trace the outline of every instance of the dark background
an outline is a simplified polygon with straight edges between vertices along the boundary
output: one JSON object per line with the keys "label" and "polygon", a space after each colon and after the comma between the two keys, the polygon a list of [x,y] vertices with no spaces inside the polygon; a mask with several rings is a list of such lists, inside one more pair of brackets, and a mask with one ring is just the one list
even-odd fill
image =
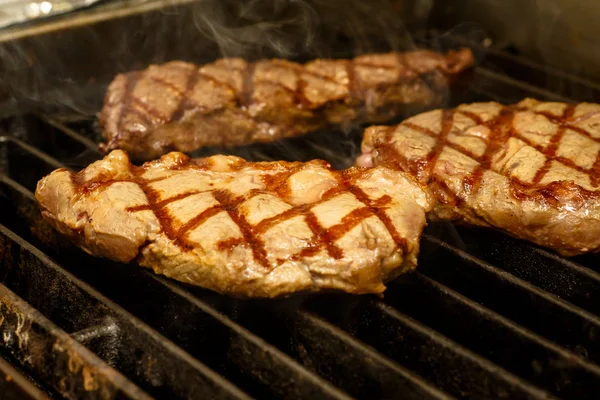
{"label": "dark background", "polygon": [[[0,30],[0,117],[39,108],[91,116],[99,110],[106,86],[116,73],[174,59],[181,59],[201,63],[223,56],[239,56],[251,59],[266,57],[283,57],[300,61],[316,57],[346,57],[370,51],[402,50],[424,45],[441,47],[439,37],[460,36],[471,42],[494,48],[509,48],[541,63],[573,72],[582,77],[600,78],[600,53],[595,45],[596,14],[600,14],[596,1],[539,0],[302,0],[225,1],[213,0],[195,1],[185,0],[133,1],[107,1],[86,10]],[[423,37],[434,28],[439,38],[432,41]],[[477,57],[485,57],[485,51]]]}

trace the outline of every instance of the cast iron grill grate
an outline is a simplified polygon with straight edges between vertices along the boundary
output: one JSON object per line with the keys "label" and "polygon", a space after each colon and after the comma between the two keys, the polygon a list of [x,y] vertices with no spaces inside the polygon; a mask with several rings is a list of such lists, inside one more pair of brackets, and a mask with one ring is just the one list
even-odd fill
{"label": "cast iron grill grate", "polygon": [[[37,115],[4,120],[0,136],[0,372],[11,379],[0,379],[0,391],[10,398],[163,398],[174,399],[227,398],[401,398],[413,399],[484,398],[553,398],[596,399],[600,394],[600,281],[595,255],[566,260],[542,249],[492,231],[441,224],[429,226],[423,236],[419,271],[392,281],[383,299],[342,295],[306,296],[274,301],[240,301],[172,281],[133,265],[127,266],[93,258],[71,247],[41,220],[33,195],[37,180],[59,166],[79,168],[102,156],[96,149],[95,129],[90,121],[60,121]],[[503,52],[489,52],[475,73],[468,91],[452,102],[495,100],[510,103],[529,96],[547,100],[595,100],[599,91],[593,84],[546,70]],[[310,135],[305,138],[264,146],[248,146],[236,154],[253,159],[292,159],[327,158],[338,168],[358,152],[358,134],[340,148],[335,135]]]}

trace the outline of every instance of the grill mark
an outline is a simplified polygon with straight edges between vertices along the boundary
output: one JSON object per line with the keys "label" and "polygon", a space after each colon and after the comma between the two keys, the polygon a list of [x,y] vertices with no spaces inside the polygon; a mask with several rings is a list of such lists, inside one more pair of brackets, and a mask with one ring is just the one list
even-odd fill
{"label": "grill mark", "polygon": [[[435,93],[439,91],[440,87],[436,89],[436,85],[430,79],[426,79],[431,75],[436,73],[434,72],[440,72],[439,67],[435,67],[430,71],[425,72],[421,73],[417,71],[412,67],[408,61],[406,52],[402,53],[398,52],[397,55],[397,59],[401,67],[401,71],[403,69],[408,72],[407,77],[414,79],[418,82],[425,85],[431,92],[435,99]],[[399,72],[399,81],[403,82]],[[444,58],[447,60],[447,57]]]}
{"label": "grill mark", "polygon": [[[274,86],[287,92],[293,95],[294,103],[304,108],[312,108],[314,103],[313,103],[305,96],[304,91],[308,83],[303,79],[302,74],[306,74],[314,76],[328,81],[328,78],[307,70],[303,67],[287,61],[274,59],[276,60],[271,60],[270,65],[272,65],[291,70],[294,72],[296,83],[296,87],[294,90],[287,87],[281,82],[258,79],[253,83],[258,84]],[[333,82],[337,84],[334,80]]]}
{"label": "grill mark", "polygon": [[187,233],[192,230],[201,225],[205,222],[210,218],[214,216],[223,211],[223,207],[219,204],[219,205],[212,206],[206,209],[200,213],[179,228],[177,240],[175,240],[175,244],[182,245],[187,245]]}
{"label": "grill mark", "polygon": [[463,115],[471,119],[472,121],[478,125],[483,125],[485,124],[481,117],[475,113],[470,111],[456,109],[455,112]]}
{"label": "grill mark", "polygon": [[266,174],[262,177],[262,181],[265,186],[271,191],[275,192],[280,198],[284,200],[289,197],[290,188],[289,183],[289,178],[297,171],[291,171],[287,172],[283,172],[272,174]]}
{"label": "grill mark", "polygon": [[[549,160],[547,158],[546,160],[550,165],[552,161],[557,161],[571,168],[583,173],[587,175],[592,179],[593,178],[592,174],[594,170],[594,166],[590,169],[586,169],[581,167],[571,160],[567,158],[559,156],[553,156],[555,157]],[[513,136],[518,139],[521,140],[534,149],[543,154],[546,154],[547,149],[535,143],[529,139],[525,137],[515,133]],[[521,181],[521,182],[525,187],[529,184]],[[539,173],[539,171],[535,174]],[[540,167],[543,168],[544,166]]]}
{"label": "grill mark", "polygon": [[[267,218],[255,225],[254,230],[255,235],[264,232],[273,226],[281,222],[292,218],[297,215],[304,215],[305,222],[313,234],[313,236],[308,245],[297,254],[292,256],[292,260],[315,255],[321,248],[325,247],[329,255],[337,260],[344,257],[343,249],[339,248],[334,242],[365,219],[366,217],[358,218],[363,212],[357,216],[354,211],[342,218],[341,222],[327,229],[321,226],[312,209],[318,205],[330,200],[337,195],[347,191],[352,193],[369,210],[369,215],[376,215],[388,230],[395,243],[406,253],[407,241],[399,235],[392,222],[381,208],[392,201],[391,197],[385,195],[376,200],[371,200],[366,193],[351,184],[352,177],[345,175],[341,180],[338,176],[339,185],[326,192],[319,201],[311,204],[297,206],[273,217]],[[352,178],[357,179],[361,174],[357,174]]]}
{"label": "grill mark", "polygon": [[[256,84],[269,85],[274,86],[292,95],[295,104],[305,108],[310,109],[314,107],[314,103],[309,100],[304,94],[304,90],[308,83],[302,78],[301,74],[306,74],[327,80],[328,77],[302,69],[304,68],[282,60],[271,60],[271,65],[276,65],[283,68],[291,69],[294,73],[296,81],[296,89],[291,89],[280,82],[261,79],[254,79],[256,64],[251,64],[252,70],[250,73],[247,68],[244,72],[243,86],[240,103],[244,108],[248,107],[252,102],[252,96]],[[337,96],[339,97],[329,99],[329,101],[339,100],[345,96]],[[256,121],[259,122],[271,123],[267,121]],[[256,120],[255,116],[250,118]],[[331,81],[337,84],[339,82]]]}
{"label": "grill mark", "polygon": [[131,101],[133,106],[133,109],[138,108],[141,112],[151,116],[154,120],[158,120],[161,124],[169,119],[164,116],[157,110],[150,105],[142,101],[136,97],[132,97]]}
{"label": "grill mark", "polygon": [[[183,193],[160,201],[160,192],[150,186],[152,182],[168,178],[164,177],[149,179],[141,178],[145,171],[145,167],[135,167],[129,164],[131,180],[111,180],[87,183],[83,179],[83,175],[70,173],[71,180],[76,188],[80,190],[87,184],[93,191],[102,185],[120,182],[133,182],[138,185],[147,198],[148,204],[129,207],[127,211],[151,210],[157,218],[163,234],[185,252],[194,248],[193,244],[189,243],[186,236],[190,231],[204,223],[210,218],[223,211],[227,212],[234,223],[239,227],[242,237],[227,239],[217,244],[219,249],[228,251],[241,244],[248,244],[256,261],[266,268],[270,267],[264,242],[257,236],[269,228],[296,215],[302,215],[314,235],[307,246],[289,259],[296,259],[314,254],[324,247],[332,258],[339,259],[344,257],[343,249],[336,246],[334,242],[371,215],[377,216],[387,229],[396,244],[403,252],[407,252],[407,241],[399,235],[390,219],[382,208],[393,200],[387,194],[376,200],[371,200],[366,193],[352,184],[352,179],[358,179],[369,170],[347,172],[343,171],[336,175],[339,184],[325,193],[318,202],[296,206],[282,213],[262,221],[254,226],[250,225],[244,216],[238,212],[239,205],[264,191],[253,189],[244,195],[236,197],[228,190],[208,190],[219,203],[204,210],[177,230],[173,228],[174,219],[165,207],[169,203],[204,191],[195,191]],[[327,229],[323,228],[311,209],[343,192],[351,192],[364,206],[354,210],[342,218],[341,222]],[[302,163],[291,170],[289,176],[303,168]],[[141,248],[147,247],[150,243],[146,242]],[[267,186],[266,191],[273,191]]]}
{"label": "grill mark", "polygon": [[[301,107],[308,109],[312,113],[302,117],[303,124],[283,124],[264,121],[259,117],[249,115],[247,108],[251,105],[254,91],[252,79],[254,75],[255,63],[249,63],[246,68],[231,68],[237,71],[242,71],[243,79],[241,91],[229,84],[209,75],[203,73],[200,68],[196,68],[197,74],[223,87],[233,90],[236,95],[237,107],[227,108],[238,112],[245,118],[258,123],[266,124],[279,130],[289,132],[283,136],[293,136],[313,130],[322,125],[314,121],[326,121],[321,114],[328,112],[328,104],[335,102],[340,102],[346,107],[353,109],[357,112],[361,121],[368,121],[382,111],[360,109],[365,97],[359,89],[358,78],[353,71],[349,71],[348,84],[349,95],[331,96],[322,104],[316,105],[308,101],[305,95],[304,85],[300,75],[306,74],[342,87],[346,84],[324,74],[306,69],[307,64],[301,65],[290,63],[283,60],[271,60],[272,65],[283,65],[296,71],[299,78],[297,90],[294,91],[294,102]],[[160,116],[161,124],[181,120],[186,110],[192,108],[206,111],[206,107],[201,107],[179,90],[178,92],[181,102],[174,112],[167,118]],[[426,76],[432,72],[439,72],[440,66],[433,66],[431,70],[421,73],[414,71],[417,79],[423,82],[433,91],[437,86],[435,82],[430,82]],[[109,146],[114,146],[127,131],[123,131],[127,124],[123,122],[123,117],[119,117],[118,130],[109,140]],[[351,70],[357,65],[368,65],[374,68],[386,68],[385,65],[371,64],[367,62],[362,63],[355,60],[347,60]],[[158,82],[170,89],[179,89],[161,78],[150,77],[153,81]],[[248,130],[245,134],[240,136],[239,142],[251,140],[253,130]],[[157,126],[146,118],[141,123],[153,129]],[[285,90],[285,86],[275,82],[270,82]],[[170,68],[183,71],[182,66],[174,66]],[[403,81],[401,72],[399,74],[399,84]],[[340,63],[340,60],[331,60],[330,63]],[[159,116],[158,110],[154,110],[155,117]],[[405,65],[406,71],[411,70],[409,65]],[[401,59],[405,53],[397,53]],[[121,110],[121,115],[129,112]],[[448,62],[448,55],[443,58]],[[423,57],[428,59],[433,57],[429,56]],[[415,81],[415,76],[410,78]],[[163,146],[168,150],[168,145]],[[282,136],[279,132],[276,136]]]}
{"label": "grill mark", "polygon": [[[542,112],[533,112],[543,115],[559,126],[559,130],[552,139],[549,147],[545,148],[520,135],[513,127],[513,120],[516,112],[533,110],[512,106],[504,107],[497,117],[485,122],[476,114],[461,110],[454,110],[470,118],[477,124],[488,127],[490,131],[489,143],[484,154],[479,158],[467,151],[446,141],[443,145],[451,147],[465,155],[477,160],[479,164],[471,175],[464,178],[463,183],[463,190],[469,194],[475,194],[479,189],[484,171],[491,168],[491,159],[510,137],[518,138],[547,157],[544,166],[536,172],[533,184],[526,183],[516,178],[507,176],[510,181],[513,194],[516,199],[535,198],[557,207],[562,204],[556,196],[560,196],[560,191],[555,188],[557,182],[552,182],[542,187],[537,187],[549,169],[552,161],[556,161],[588,176],[592,187],[600,187],[600,151],[596,156],[594,164],[590,169],[582,168],[570,159],[555,155],[565,130],[570,129],[591,138],[591,134],[583,129],[569,124],[568,120],[573,117],[577,104],[566,105],[561,116],[557,116]],[[384,160],[391,160],[401,169],[408,170],[418,178],[419,174],[414,172],[414,168],[423,168],[423,160],[410,161],[409,169],[405,167],[407,161],[396,151],[389,151],[390,147],[385,145],[378,149]],[[442,179],[432,175],[429,185],[433,188],[437,188],[451,200],[447,202],[437,193],[436,197],[444,203],[460,207],[464,201],[454,193]],[[405,121],[400,124],[437,139],[438,135],[429,129]],[[600,192],[588,190],[577,184],[573,184],[581,195],[590,198],[600,197]],[[384,143],[388,144],[393,142],[394,133],[398,126],[388,128],[384,136]]]}
{"label": "grill mark", "polygon": [[194,68],[190,70],[187,81],[185,90],[181,97],[178,105],[171,115],[169,119],[170,122],[177,121],[181,120],[185,112],[190,105],[188,99],[190,94],[194,88],[198,80],[199,75],[198,72],[198,68]]}
{"label": "grill mark", "polygon": [[452,206],[459,207],[464,201],[453,192],[445,181],[434,176],[430,183],[430,187],[433,186],[432,190],[436,193],[438,188],[445,196],[449,197],[450,202],[445,199],[440,198],[440,196],[436,194],[437,198],[442,204]]}
{"label": "grill mark", "polygon": [[[429,136],[434,138],[438,140],[440,135],[429,129],[412,123],[405,121],[400,124],[400,125],[411,129]],[[449,147],[466,155],[476,160],[478,157],[468,149],[460,145],[447,141],[442,145],[448,147]],[[396,131],[394,130],[398,127],[393,127],[392,131]],[[435,145],[437,146],[437,141]]]}
{"label": "grill mark", "polygon": [[[222,207],[229,215],[232,220],[239,228],[245,241],[250,247],[255,260],[261,265],[266,268],[270,268],[270,264],[267,259],[267,254],[264,242],[258,238],[258,236],[254,234],[252,227],[247,221],[244,215],[238,212],[239,206],[251,196],[253,191],[251,191],[245,196],[234,197],[232,193],[226,190],[216,190],[213,194],[216,200],[220,203]],[[257,194],[256,190],[253,194]]]}
{"label": "grill mark", "polygon": [[142,76],[142,72],[133,72],[128,74],[123,75],[125,80],[125,84],[122,102],[121,107],[117,121],[117,129],[116,138],[111,141],[115,141],[122,135],[124,118],[128,111],[131,107],[131,103],[133,99],[133,93],[135,88]]}
{"label": "grill mark", "polygon": [[[535,143],[531,140],[515,131],[512,125],[508,131],[508,135],[500,139],[504,141],[500,143],[490,137],[490,143],[493,139],[497,144],[502,145],[511,137],[517,138],[546,156],[546,160],[543,166],[536,173],[534,180],[534,184],[539,184],[539,182],[548,171],[551,166],[552,161],[557,161],[565,165],[589,176],[591,181],[594,179],[593,174],[594,169],[584,169],[568,158],[557,156],[556,153],[560,140],[567,129],[571,129],[570,125],[560,122],[565,120],[571,118],[575,111],[577,105],[568,105],[563,111],[563,115],[557,116],[542,112],[535,112],[535,113],[546,116],[558,125],[559,129],[553,137],[549,146],[545,148]],[[484,124],[494,133],[493,126],[501,127],[504,123],[501,119],[502,115]],[[531,110],[511,107],[506,107],[501,113],[511,113],[513,118],[516,112],[521,111],[529,111]],[[475,183],[478,181],[471,176],[466,178],[467,184],[472,179]],[[519,180],[521,186],[527,187],[532,185]],[[494,153],[499,149],[496,149],[492,151]],[[483,173],[483,171],[475,171],[479,173]],[[490,169],[489,166],[484,169]]]}
{"label": "grill mark", "polygon": [[600,138],[593,137],[592,134],[583,128],[576,126],[568,124],[565,127],[571,130],[575,131],[583,135],[596,142],[600,143]]}
{"label": "grill mark", "polygon": [[172,91],[179,97],[184,96],[185,92],[180,90],[180,89],[170,82],[167,81],[162,78],[148,74],[148,78],[154,82],[162,85],[166,87]]}
{"label": "grill mark", "polygon": [[596,157],[596,159],[591,169],[590,179],[590,183],[593,187],[597,187],[600,186],[600,151],[599,151]]}
{"label": "grill mark", "polygon": [[173,229],[172,222],[172,218],[169,212],[166,208],[159,208],[155,206],[159,202],[160,194],[155,190],[143,179],[138,177],[137,182],[138,185],[145,194],[148,200],[148,204],[156,217],[161,227],[162,232],[172,241],[176,241],[178,237],[178,232]]}
{"label": "grill mark", "polygon": [[350,101],[361,101],[361,97],[358,92],[358,78],[356,72],[356,68],[355,70],[356,64],[352,60],[348,60],[346,64],[346,72],[348,80],[348,95]]}
{"label": "grill mark", "polygon": [[502,109],[497,117],[485,124],[490,130],[488,145],[484,154],[478,160],[478,165],[471,175],[464,178],[462,185],[464,192],[473,195],[477,193],[480,187],[484,172],[490,169],[492,157],[507,141],[509,137],[514,136],[513,120],[515,113],[514,109],[506,107]]}
{"label": "grill mark", "polygon": [[204,72],[200,69],[198,69],[197,72],[198,76],[204,78],[202,79],[208,80],[214,84],[218,86],[220,86],[226,88],[231,91],[236,95],[237,91],[232,85]]}
{"label": "grill mark", "polygon": [[[206,191],[194,191],[182,193],[166,199],[161,201],[154,205],[155,207],[162,208],[173,202],[183,199],[196,194],[210,192],[213,190],[208,190]],[[127,211],[131,212],[135,212],[147,210],[151,209],[150,205],[146,204],[147,205],[140,205],[126,208]]]}
{"label": "grill mark", "polygon": [[[319,201],[312,203],[295,206],[279,214],[264,219],[254,226],[254,231],[257,233],[263,233],[273,226],[281,222],[303,214],[312,208],[327,201],[328,201],[340,193],[344,191],[344,188],[338,186],[330,189],[324,193]],[[267,190],[272,191],[276,191],[279,189],[267,185]]]}
{"label": "grill mark", "polygon": [[[381,199],[373,201],[369,197],[364,191],[355,185],[352,185],[351,181],[352,177],[350,177],[346,171],[341,171],[342,185],[355,196],[358,201],[370,208],[374,215],[376,215],[386,228],[397,246],[405,253],[407,252],[407,240],[398,233],[393,223],[382,207],[377,203],[381,201],[386,201]],[[392,201],[390,197],[388,201]]]}
{"label": "grill mark", "polygon": [[[151,127],[153,124],[149,116],[141,110],[135,107],[130,107],[130,108],[127,113],[127,114],[131,114],[137,116],[139,119],[141,124],[147,127]],[[124,130],[119,131],[119,135],[121,135],[123,131],[124,132],[130,132],[129,127]],[[111,139],[111,143],[115,140]]]}
{"label": "grill mark", "polygon": [[282,222],[290,219],[305,212],[309,208],[305,206],[299,206],[297,207],[293,207],[279,214],[266,218],[262,220],[254,226],[254,232],[257,234],[263,233],[272,227]]}
{"label": "grill mark", "polygon": [[300,164],[286,171],[273,174],[266,174],[262,176],[262,180],[263,184],[267,187],[269,191],[275,192],[279,197],[285,201],[289,198],[291,190],[290,183],[289,181],[292,176],[301,171],[305,168],[305,164]]}
{"label": "grill mark", "polygon": [[86,195],[101,188],[105,188],[110,186],[113,184],[123,182],[133,182],[129,179],[116,180],[110,179],[103,179],[101,176],[99,180],[95,180],[88,182],[86,182],[81,173],[73,173],[69,171],[69,176],[70,180],[76,191],[82,194]]}
{"label": "grill mark", "polygon": [[527,109],[521,109],[521,111],[531,111],[536,114],[544,116],[552,122],[556,124],[561,128],[569,129],[577,132],[583,135],[596,142],[600,143],[600,138],[593,137],[590,132],[583,128],[573,125],[566,120],[571,119],[578,104],[572,104],[563,110],[564,113],[569,107],[573,108],[571,115],[567,118],[564,117],[564,114],[560,116],[541,111],[534,111]]}
{"label": "grill mark", "polygon": [[182,237],[186,231],[180,228],[178,231],[173,228],[173,218],[168,211],[169,210],[160,204],[162,203],[170,199],[166,199],[162,202],[160,200],[160,193],[149,185],[155,180],[146,180],[141,176],[146,170],[142,167],[135,167],[129,164],[130,173],[134,177],[133,181],[137,184],[145,195],[148,201],[147,208],[153,212],[159,223],[162,231],[170,240],[184,250],[190,250],[192,247]]}
{"label": "grill mark", "polygon": [[[437,139],[434,146],[426,157],[410,160],[403,157],[395,151],[392,152],[392,157],[396,163],[401,169],[406,170],[418,178],[418,180],[426,182],[431,179],[437,161],[443,150],[443,148],[447,146],[475,158],[470,151],[459,145],[455,145],[447,141],[447,138],[452,129],[454,113],[452,110],[444,110],[442,116],[441,131],[439,135],[427,128],[405,121],[400,125]],[[394,133],[398,127],[393,125],[386,131],[386,143],[393,140]],[[386,157],[390,157],[389,153]]]}
{"label": "grill mark", "polygon": [[290,94],[293,98],[295,104],[303,108],[311,108],[314,103],[307,99],[304,94],[304,89],[307,84],[300,76],[297,76],[297,87],[295,90],[291,89],[279,82],[270,81],[266,80],[256,80],[254,84],[269,85],[275,87],[284,91]]}
{"label": "grill mark", "polygon": [[[426,159],[409,160],[404,157],[392,146],[385,146],[379,147],[376,143],[373,148],[377,148],[377,158],[379,159],[378,164],[383,164],[388,165],[393,169],[398,169],[407,172],[420,179],[423,172],[427,167]],[[383,135],[383,143],[394,143],[394,133],[399,126],[390,126],[385,128],[385,132]]]}
{"label": "grill mark", "polygon": [[218,249],[222,251],[225,251],[229,253],[237,246],[238,246],[244,243],[244,238],[242,237],[233,237],[235,238],[230,238],[222,241],[217,244]]}
{"label": "grill mark", "polygon": [[564,109],[560,119],[559,127],[556,134],[552,137],[548,146],[542,153],[544,154],[546,158],[543,165],[536,173],[533,180],[533,184],[539,184],[539,183],[550,169],[552,161],[556,158],[556,153],[561,140],[567,130],[566,123],[569,119],[571,119],[575,111],[575,105],[571,104]]}
{"label": "grill mark", "polygon": [[246,109],[251,105],[253,101],[252,97],[254,92],[254,77],[256,66],[256,62],[252,62],[247,64],[247,65],[243,72],[242,89],[239,98],[239,102],[242,107]]}
{"label": "grill mark", "polygon": [[396,59],[398,63],[399,67],[398,77],[398,81],[402,81],[403,76],[403,72],[406,77],[416,78],[424,82],[428,85],[421,76],[421,74],[414,70],[408,61],[406,53],[398,52],[394,54],[396,54]]}
{"label": "grill mark", "polygon": [[376,64],[371,62],[361,61],[355,59],[350,62],[352,62],[357,66],[359,66],[377,69],[393,70],[397,70],[398,66],[380,64]]}
{"label": "grill mark", "polygon": [[304,220],[314,235],[309,245],[300,252],[299,257],[305,257],[315,255],[324,245],[329,255],[335,259],[341,259],[344,255],[343,250],[332,242],[336,239],[330,235],[329,230],[322,227],[313,211],[307,209]]}
{"label": "grill mark", "polygon": [[148,179],[145,179],[147,183],[152,183],[161,181],[170,178],[167,176],[163,176],[161,177],[152,178]]}
{"label": "grill mark", "polygon": [[307,69],[306,66],[300,65],[284,60],[279,59],[271,60],[271,64],[290,69],[294,70],[298,76],[301,74],[305,74],[310,75],[316,78],[333,83],[340,86],[343,86],[343,84],[328,76],[320,74],[314,71]]}
{"label": "grill mark", "polygon": [[[400,235],[390,218],[385,212],[385,210],[376,206],[369,206],[371,210],[385,226],[396,245],[405,255],[408,251],[408,241]],[[367,196],[361,189],[355,188],[351,190],[356,197],[360,201],[364,204],[368,204],[365,200],[369,198]]]}
{"label": "grill mark", "polygon": [[123,182],[132,182],[129,180],[120,180],[116,181],[114,180],[111,180],[107,181],[96,181],[90,182],[81,187],[80,188],[81,191],[86,194],[96,190],[103,187],[105,188],[110,186],[113,184]]}
{"label": "grill mark", "polygon": [[435,143],[434,147],[427,157],[429,168],[430,166],[429,175],[430,177],[432,175],[436,164],[444,148],[448,142],[448,136],[452,129],[454,120],[454,110],[443,110],[442,115],[441,127],[441,131],[439,136]]}

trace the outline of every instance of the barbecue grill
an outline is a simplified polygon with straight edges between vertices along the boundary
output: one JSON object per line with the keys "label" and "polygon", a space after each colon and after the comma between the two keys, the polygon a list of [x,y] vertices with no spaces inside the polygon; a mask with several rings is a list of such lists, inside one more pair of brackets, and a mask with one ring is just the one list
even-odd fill
{"label": "barbecue grill", "polygon": [[[39,178],[61,166],[77,169],[101,157],[94,118],[45,113],[36,111],[5,118],[0,124],[0,373],[1,399],[32,399],[61,398],[78,399],[333,398],[480,399],[484,398],[531,399],[597,399],[600,393],[600,278],[596,255],[568,259],[494,231],[431,223],[423,235],[418,271],[390,282],[384,298],[332,294],[273,300],[236,300],[161,277],[135,265],[123,265],[88,256],[65,241],[42,220],[32,193]],[[529,96],[544,100],[598,100],[600,85],[536,64],[508,51],[486,49],[471,41],[467,42],[482,57],[466,89],[450,99],[450,106],[463,102],[497,100],[508,104]],[[236,155],[257,160],[326,158],[337,168],[346,166],[359,152],[359,129],[339,144],[339,134],[314,134],[273,144],[234,149]],[[430,45],[441,46],[465,41],[463,37],[449,37],[431,31],[422,37]],[[75,37],[91,27],[85,25],[65,34]],[[102,91],[88,88],[91,98]],[[199,155],[214,153],[223,149],[210,149]]]}

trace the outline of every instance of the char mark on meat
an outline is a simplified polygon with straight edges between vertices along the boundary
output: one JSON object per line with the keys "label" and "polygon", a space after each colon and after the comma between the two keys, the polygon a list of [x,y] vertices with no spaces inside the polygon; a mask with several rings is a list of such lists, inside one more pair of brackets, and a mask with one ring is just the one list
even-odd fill
{"label": "char mark on meat", "polygon": [[253,297],[272,297],[307,291],[335,290],[353,293],[380,293],[385,289],[384,282],[416,267],[420,235],[425,223],[425,213],[433,207],[433,194],[413,178],[382,167],[369,169],[355,167],[342,171],[334,171],[325,161],[252,163],[233,156],[215,156],[194,161],[181,153],[170,153],[155,161],[135,168],[124,151],[117,150],[76,174],[61,168],[39,181],[36,194],[44,219],[90,254],[122,262],[134,261],[169,277],[224,293]]}
{"label": "char mark on meat", "polygon": [[238,58],[226,58],[203,66],[177,61],[151,66],[145,70],[118,75],[108,88],[100,118],[100,123],[106,142],[100,146],[105,150],[124,149],[135,159],[149,160],[173,150],[188,152],[207,146],[230,146],[273,141],[283,138],[296,136],[321,129],[339,127],[357,123],[378,123],[397,117],[403,113],[441,105],[445,98],[449,85],[459,75],[473,65],[473,56],[470,50],[462,49],[445,55],[424,50],[401,53],[373,54],[360,56],[352,60],[317,60],[304,64],[275,59],[250,63]]}
{"label": "char mark on meat", "polygon": [[392,127],[374,126],[365,131],[362,147],[363,153],[356,163],[364,166],[383,165],[410,173],[432,189],[438,201],[431,217],[497,228],[516,237],[526,239],[542,246],[552,248],[565,256],[600,251],[600,105],[587,103],[571,104],[526,99],[517,104],[506,106],[494,102],[466,104],[452,110],[436,110],[420,114]]}

